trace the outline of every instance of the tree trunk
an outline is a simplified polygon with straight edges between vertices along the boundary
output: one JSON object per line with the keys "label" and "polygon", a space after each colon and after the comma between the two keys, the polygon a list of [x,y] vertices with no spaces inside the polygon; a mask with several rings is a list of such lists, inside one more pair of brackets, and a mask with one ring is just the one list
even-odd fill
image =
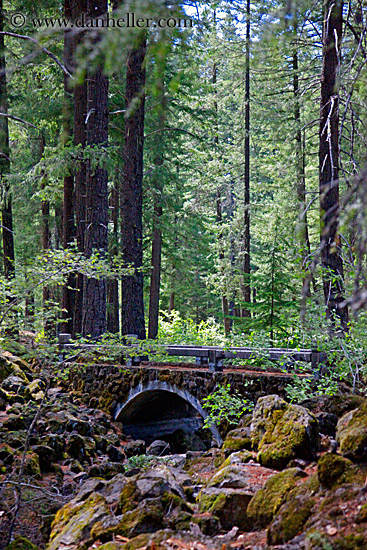
{"label": "tree trunk", "polygon": [[339,211],[339,92],[340,66],[340,55],[342,35],[342,22],[343,0],[325,0],[324,5],[325,10],[323,30],[323,63],[321,84],[319,166],[319,182],[321,221],[321,259],[323,270],[323,285],[327,315],[334,326],[338,318],[342,329],[346,331],[348,320],[348,308],[340,306],[344,299],[343,261],[341,254],[341,243],[338,231]]}
{"label": "tree trunk", "polygon": [[[51,234],[49,221],[50,219],[50,202],[46,199],[41,202],[41,229],[42,227],[41,239],[42,249],[44,253],[51,249]],[[49,301],[51,297],[50,287],[46,284],[43,288],[43,300],[44,322],[44,330],[47,337],[52,338],[55,336],[55,327],[53,322],[49,315],[50,308]],[[40,159],[41,160],[44,152],[45,144],[45,139],[43,133],[41,136]],[[45,177],[42,172],[41,189],[45,189]]]}
{"label": "tree trunk", "polygon": [[[2,208],[1,206],[2,220],[3,260],[5,277],[9,280],[13,278],[15,273],[15,262],[14,243],[13,226],[12,201],[8,178],[10,170],[10,153],[9,136],[8,119],[5,115],[0,118],[0,178],[2,197]],[[7,82],[5,52],[4,35],[0,35],[0,110],[3,114],[8,112]],[[3,2],[0,0],[0,30],[4,32],[4,25]]]}
{"label": "tree trunk", "polygon": [[[67,249],[73,241],[75,236],[74,209],[74,178],[73,174],[69,174],[64,177],[63,212],[63,231],[62,240],[64,249]],[[66,284],[63,288],[62,299],[63,319],[67,321],[63,325],[63,331],[73,334],[73,330],[74,322],[73,317],[74,313],[76,274],[70,274],[67,279]],[[64,97],[63,120],[63,141],[65,145],[69,141],[72,131],[72,119],[73,115],[72,98],[72,90],[68,76],[64,74]],[[67,69],[72,73],[74,61],[74,47],[75,41],[72,37],[70,29],[64,33],[64,63]],[[64,17],[69,19],[73,16],[72,9],[72,0],[64,0]]]}
{"label": "tree trunk", "polygon": [[[250,0],[247,0],[247,13],[246,36],[246,53],[245,86],[245,131],[244,154],[245,158],[244,181],[244,236],[243,249],[244,253],[243,270],[244,275],[243,290],[243,296],[244,302],[250,304],[251,300],[250,271],[251,270],[250,263]],[[251,317],[250,310],[244,306],[242,313],[243,317]]]}
{"label": "tree trunk", "polygon": [[[85,256],[89,257],[95,252],[100,252],[104,257],[108,253],[108,177],[107,170],[100,165],[94,166],[88,160],[86,179],[86,220],[85,243]],[[98,66],[93,73],[88,75],[87,90],[88,95],[87,112],[87,146],[96,148],[97,156],[102,147],[107,147],[108,143],[108,77],[103,74],[103,66]],[[96,339],[106,331],[106,309],[107,287],[106,279],[84,278],[83,294],[82,333],[84,337],[89,336]],[[96,17],[107,12],[107,0],[93,0],[93,10],[89,8],[89,13]]]}
{"label": "tree trunk", "polygon": [[143,294],[143,274],[142,270],[143,258],[142,199],[144,128],[145,82],[145,71],[146,37],[143,37],[130,49],[127,62],[126,89],[125,95],[128,112],[125,123],[124,172],[121,197],[121,231],[123,258],[126,266],[131,266],[135,272],[131,275],[127,275],[122,278],[122,335],[135,334],[141,339],[145,339],[144,305]]}
{"label": "tree trunk", "polygon": [[[223,243],[223,230],[222,226],[223,222],[222,213],[222,202],[220,189],[217,189],[216,196],[216,224],[218,229],[219,259],[221,276],[223,280],[221,292],[221,296],[224,331],[226,338],[229,334],[231,329],[231,325],[229,317],[229,310],[228,299],[226,293],[225,276],[224,259],[225,257]],[[218,109],[216,84],[217,82],[217,64],[213,62],[212,81],[214,88],[214,95],[215,99],[214,103],[215,115],[215,134],[214,141],[216,152],[219,144]],[[216,14],[214,11],[214,22],[216,19]]]}
{"label": "tree trunk", "polygon": [[[114,334],[119,334],[119,311],[120,313],[119,305],[118,280],[114,278],[108,280],[107,297],[108,304],[107,309],[107,331]],[[119,194],[118,183],[116,182],[113,191],[111,204],[112,212],[113,234],[110,252],[112,257],[116,256],[118,252],[118,231],[119,209]]]}
{"label": "tree trunk", "polygon": [[[87,106],[87,84],[85,80],[84,82],[74,87],[74,145],[81,146],[80,158],[77,164],[77,169],[74,175],[75,197],[75,228],[77,244],[79,252],[84,253],[85,249],[86,191],[86,165],[82,155],[86,144],[86,128]],[[83,278],[82,274],[78,273],[76,283],[73,335],[81,334],[82,330]],[[73,18],[75,19],[87,12],[87,0],[73,0],[72,6],[73,10]],[[83,39],[83,34],[78,33],[75,43],[75,50]]]}

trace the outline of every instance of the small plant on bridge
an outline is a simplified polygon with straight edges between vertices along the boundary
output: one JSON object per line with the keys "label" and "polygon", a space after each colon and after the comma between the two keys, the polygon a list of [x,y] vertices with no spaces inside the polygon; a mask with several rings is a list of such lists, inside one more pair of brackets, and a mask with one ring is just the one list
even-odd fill
{"label": "small plant on bridge", "polygon": [[236,423],[244,413],[249,412],[253,409],[253,404],[241,395],[237,390],[231,391],[231,384],[227,384],[218,387],[214,392],[207,397],[203,399],[203,406],[208,412],[208,416],[205,420],[204,425],[207,428],[214,424],[220,425],[223,422]]}

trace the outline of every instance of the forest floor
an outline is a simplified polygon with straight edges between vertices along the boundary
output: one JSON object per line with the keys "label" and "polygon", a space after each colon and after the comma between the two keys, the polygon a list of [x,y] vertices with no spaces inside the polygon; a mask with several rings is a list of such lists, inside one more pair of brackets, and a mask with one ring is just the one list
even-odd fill
{"label": "forest floor", "polygon": [[[362,447],[358,446],[352,461],[335,452],[334,433],[351,420],[353,411],[367,409],[367,402],[362,397],[343,395],[314,402],[312,413],[303,407],[289,405],[277,396],[264,397],[261,405],[226,436],[222,448],[205,448],[205,440],[181,435],[186,446],[185,452],[178,453],[172,445],[167,453],[162,451],[162,441],[154,442],[148,449],[144,441],[135,441],[123,434],[123,427],[104,412],[84,405],[76,394],[56,385],[46,390],[47,381],[39,368],[4,351],[1,355],[0,411],[0,550],[6,549],[9,538],[15,539],[8,550],[23,550],[19,536],[26,537],[35,546],[26,549],[69,550],[225,550],[233,549],[246,550],[326,550],[362,550],[367,547],[367,460]],[[192,364],[147,363],[143,368],[207,370]],[[240,372],[252,375],[266,374],[256,369],[240,367]],[[360,428],[359,441],[367,441],[367,421]],[[288,423],[282,426],[280,411],[288,417]],[[265,438],[264,443],[255,443],[256,437]],[[294,433],[302,439],[294,443]]]}

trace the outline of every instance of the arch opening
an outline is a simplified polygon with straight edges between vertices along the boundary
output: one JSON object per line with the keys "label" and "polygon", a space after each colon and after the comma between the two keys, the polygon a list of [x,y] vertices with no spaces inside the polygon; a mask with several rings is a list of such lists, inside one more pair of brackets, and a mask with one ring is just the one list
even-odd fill
{"label": "arch opening", "polygon": [[[123,424],[124,432],[136,439],[144,439],[148,445],[156,439],[163,439],[169,441],[172,434],[179,432],[192,435],[201,431],[207,414],[197,399],[186,391],[164,382],[150,382],[146,387],[140,386],[131,390],[127,400],[116,407],[115,419]],[[222,442],[217,428],[213,425],[210,429],[212,438],[219,444]]]}

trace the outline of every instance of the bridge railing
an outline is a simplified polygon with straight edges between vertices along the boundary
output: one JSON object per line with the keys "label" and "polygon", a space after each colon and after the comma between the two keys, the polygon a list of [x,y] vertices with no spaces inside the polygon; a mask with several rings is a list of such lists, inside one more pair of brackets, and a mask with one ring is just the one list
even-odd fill
{"label": "bridge railing", "polygon": [[[263,357],[273,362],[280,362],[290,365],[299,362],[310,363],[312,370],[317,370],[318,366],[327,361],[327,356],[325,352],[319,351],[316,347],[309,349],[296,349],[268,348],[264,349],[245,347],[235,347],[225,348],[218,346],[176,345],[163,345],[159,347],[160,351],[164,356],[179,357],[195,357],[197,365],[203,366],[207,366],[211,372],[219,372],[223,370],[224,360],[229,359],[236,359],[251,360],[259,356]],[[124,358],[127,366],[138,365],[144,360],[149,359],[149,351],[141,348],[132,335],[132,342],[118,346],[118,350]],[[81,350],[90,351],[95,350],[109,346],[96,343],[90,343],[79,345],[72,343],[70,334],[62,333],[59,337],[60,358],[64,359],[66,352]]]}

